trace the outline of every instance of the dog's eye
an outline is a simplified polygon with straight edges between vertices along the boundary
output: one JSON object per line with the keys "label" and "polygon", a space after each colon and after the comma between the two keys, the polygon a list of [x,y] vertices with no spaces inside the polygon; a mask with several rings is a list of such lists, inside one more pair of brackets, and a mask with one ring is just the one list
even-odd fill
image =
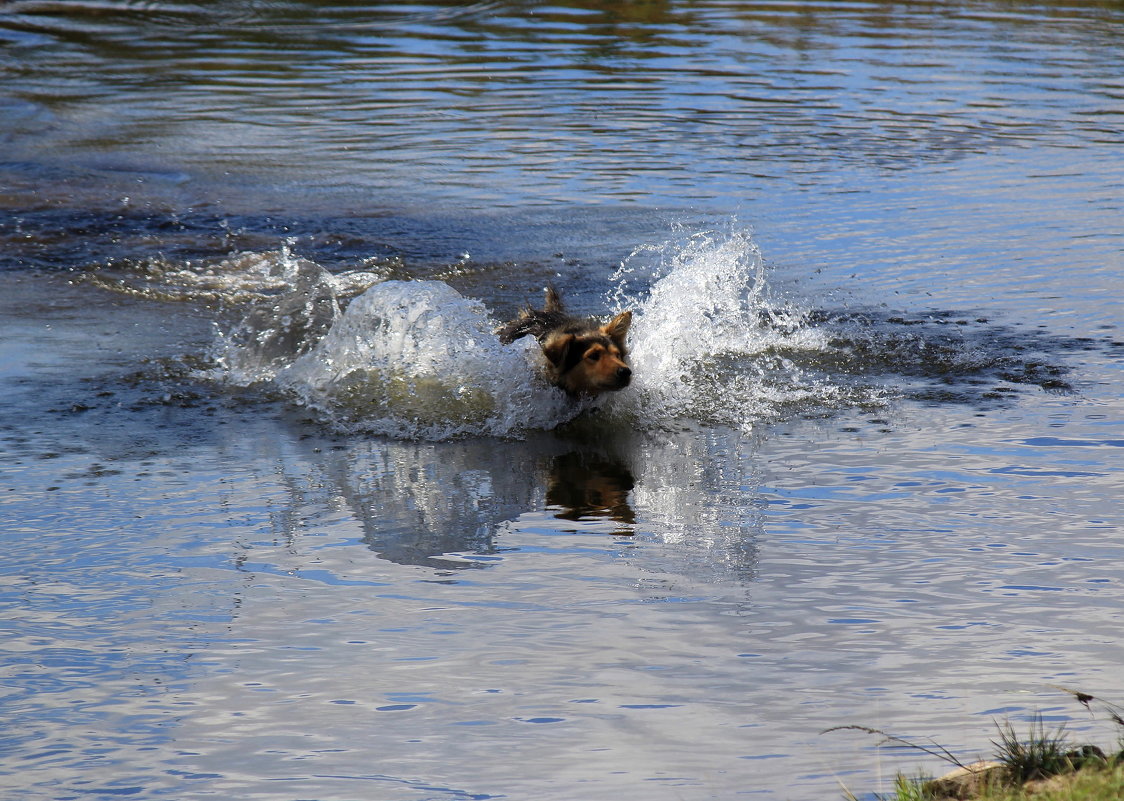
{"label": "dog's eye", "polygon": [[599,360],[602,354],[600,351],[592,351],[586,355],[586,359],[595,362]]}

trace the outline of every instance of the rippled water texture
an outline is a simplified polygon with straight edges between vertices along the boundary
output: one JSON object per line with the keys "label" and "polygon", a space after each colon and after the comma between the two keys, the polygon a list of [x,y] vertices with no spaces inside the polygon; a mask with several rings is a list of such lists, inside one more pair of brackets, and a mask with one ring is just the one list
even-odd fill
{"label": "rippled water texture", "polygon": [[[821,799],[888,791],[896,771],[941,771],[943,764],[829,727],[859,724],[941,744],[967,760],[989,752],[997,719],[1024,729],[1036,712],[1106,746],[1117,736],[1056,688],[1062,685],[1124,704],[1122,542],[1124,199],[1124,11],[1118,2],[972,3],[516,2],[389,4],[0,1],[0,615],[0,797],[34,801],[83,798],[436,801],[440,799]],[[632,312],[630,388],[578,404],[544,382],[534,341],[502,346],[494,332],[552,283],[578,316]]]}

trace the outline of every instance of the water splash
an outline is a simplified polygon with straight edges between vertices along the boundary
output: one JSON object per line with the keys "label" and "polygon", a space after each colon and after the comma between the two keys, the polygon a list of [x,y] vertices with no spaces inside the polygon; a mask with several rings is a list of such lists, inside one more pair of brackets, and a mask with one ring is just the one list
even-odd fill
{"label": "water splash", "polygon": [[810,310],[771,297],[763,257],[747,231],[707,232],[634,251],[613,277],[618,286],[609,297],[614,306],[640,309],[632,334],[632,360],[635,378],[633,394],[614,399],[613,409],[652,424],[665,424],[684,418],[747,429],[756,422],[806,410],[880,401],[879,392],[845,384],[797,365],[801,356],[832,350],[830,331],[812,324]]}
{"label": "water splash", "polygon": [[[247,269],[230,271],[228,275],[237,276],[236,292],[250,294],[236,325],[220,335],[220,359],[228,379],[238,384],[249,384],[275,378],[278,371],[288,367],[294,359],[307,352],[332,330],[341,315],[339,287],[329,273],[312,262],[293,257],[286,247],[274,258],[244,254],[236,265]],[[258,283],[251,283],[250,278],[259,278]]]}
{"label": "water splash", "polygon": [[877,403],[877,393],[835,381],[797,365],[798,355],[831,350],[829,331],[810,323],[810,312],[770,297],[762,256],[747,232],[708,233],[636,250],[614,275],[609,305],[635,311],[631,342],[635,381],[631,388],[579,404],[545,383],[541,376],[542,356],[532,338],[503,347],[493,332],[496,325],[481,302],[465,298],[444,282],[380,280],[364,273],[370,286],[351,302],[341,287],[362,288],[284,250],[259,268],[263,281],[258,296],[218,338],[213,376],[239,386],[267,382],[340,429],[409,438],[442,439],[464,436],[518,436],[530,430],[555,428],[595,406],[603,412],[596,419],[642,429],[676,426],[686,420],[745,429],[764,419],[852,402]]}
{"label": "water splash", "polygon": [[575,415],[582,409],[541,379],[535,363],[541,357],[532,340],[504,347],[493,332],[494,326],[481,302],[465,298],[445,283],[434,281],[389,281],[373,286],[351,304],[322,340],[275,377],[278,383],[306,405],[322,412],[335,422],[350,429],[407,438],[444,439],[467,435],[513,436],[525,430],[551,428]]}

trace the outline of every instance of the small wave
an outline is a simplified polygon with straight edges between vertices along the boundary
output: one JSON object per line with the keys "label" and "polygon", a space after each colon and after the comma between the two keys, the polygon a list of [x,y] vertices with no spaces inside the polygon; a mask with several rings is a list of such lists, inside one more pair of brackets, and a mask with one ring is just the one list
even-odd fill
{"label": "small wave", "polygon": [[373,257],[360,269],[337,274],[330,273],[314,263],[294,256],[286,244],[279,251],[238,253],[216,262],[176,261],[162,257],[112,262],[86,273],[82,281],[116,293],[157,301],[216,306],[226,308],[258,303],[285,295],[298,295],[315,290],[315,285],[322,285],[338,298],[344,299],[358,294],[396,269],[396,264]]}

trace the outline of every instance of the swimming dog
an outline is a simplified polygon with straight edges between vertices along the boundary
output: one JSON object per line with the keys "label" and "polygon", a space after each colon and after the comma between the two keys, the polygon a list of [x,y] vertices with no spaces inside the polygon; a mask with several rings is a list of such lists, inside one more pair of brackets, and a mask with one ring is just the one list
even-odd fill
{"label": "swimming dog", "polygon": [[603,392],[620,390],[628,386],[631,380],[632,371],[627,362],[626,336],[633,316],[630,311],[621,312],[604,324],[596,319],[580,319],[565,313],[558,291],[549,286],[546,290],[544,309],[536,310],[528,307],[515,319],[498,329],[497,333],[502,344],[508,344],[524,336],[533,335],[538,340],[547,362],[545,374],[548,381],[575,398],[595,396]]}

